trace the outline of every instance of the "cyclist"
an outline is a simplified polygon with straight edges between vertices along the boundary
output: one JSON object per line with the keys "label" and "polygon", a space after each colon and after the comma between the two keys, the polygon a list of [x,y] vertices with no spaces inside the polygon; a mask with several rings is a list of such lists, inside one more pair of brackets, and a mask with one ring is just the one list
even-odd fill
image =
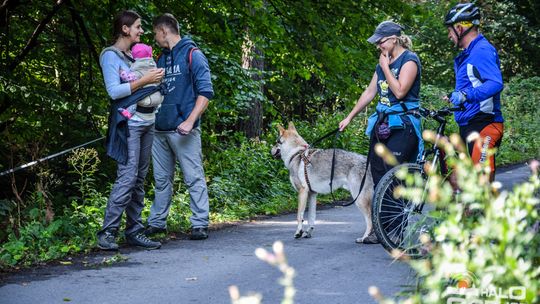
{"label": "cyclist", "polygon": [[[455,82],[455,91],[445,98],[456,106],[464,105],[464,110],[455,112],[455,120],[459,126],[460,135],[464,142],[471,133],[476,132],[480,134],[481,139],[468,143],[468,150],[474,163],[484,163],[487,159],[487,151],[500,145],[504,129],[503,124],[504,120],[501,111],[500,94],[503,88],[503,83],[499,58],[496,50],[490,42],[479,32],[480,18],[480,10],[473,3],[461,3],[453,7],[446,15],[444,23],[448,31],[448,37],[458,49],[463,49],[454,60]],[[495,170],[495,158],[493,154],[489,159],[491,170],[490,180],[493,181]]]}
{"label": "cyclist", "polygon": [[[421,65],[418,56],[410,50],[411,46],[411,39],[402,33],[402,27],[398,24],[391,21],[384,21],[377,26],[374,33],[368,40],[380,50],[379,63],[376,67],[370,83],[346,118],[339,123],[339,128],[342,132],[350,123],[353,118],[373,101],[378,93],[379,97],[375,113],[369,117],[366,133],[371,139],[369,148],[372,152],[376,143],[383,143],[392,153],[399,163],[414,161],[423,149],[420,127],[420,119],[416,116],[408,113],[408,111],[419,107],[419,99],[421,75]],[[384,160],[375,153],[370,153],[370,165],[373,181],[375,188],[384,174],[393,167],[385,164]],[[363,240],[363,244],[374,244],[379,242],[375,234],[371,233],[368,237]],[[394,210],[385,210],[385,212],[401,212]]]}

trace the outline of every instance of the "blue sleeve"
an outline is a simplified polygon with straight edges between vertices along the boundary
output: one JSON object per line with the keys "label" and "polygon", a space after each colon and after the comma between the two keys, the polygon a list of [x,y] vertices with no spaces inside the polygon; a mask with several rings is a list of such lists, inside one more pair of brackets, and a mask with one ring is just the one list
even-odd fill
{"label": "blue sleeve", "polygon": [[107,92],[113,100],[119,99],[131,95],[131,88],[129,83],[122,83],[120,77],[120,70],[122,63],[121,59],[112,51],[105,51],[100,58],[100,62],[103,73],[104,81]]}
{"label": "blue sleeve", "polygon": [[211,78],[210,70],[207,59],[201,51],[194,51],[192,54],[192,71],[194,75],[195,82],[195,86],[198,94],[204,96],[209,99],[213,99],[214,93]]}
{"label": "blue sleeve", "polygon": [[470,61],[476,71],[473,73],[478,73],[477,77],[482,83],[481,85],[464,90],[468,102],[477,103],[489,98],[502,91],[503,87],[502,73],[501,72],[499,59],[495,49],[488,47],[483,47],[473,54]]}

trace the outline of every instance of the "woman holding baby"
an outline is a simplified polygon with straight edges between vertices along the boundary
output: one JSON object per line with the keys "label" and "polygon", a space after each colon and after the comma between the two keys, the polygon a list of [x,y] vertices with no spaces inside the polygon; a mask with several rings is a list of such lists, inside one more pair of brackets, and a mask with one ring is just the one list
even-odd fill
{"label": "woman holding baby", "polygon": [[[113,25],[113,44],[103,50],[100,56],[100,63],[103,73],[106,90],[111,99],[112,104],[109,119],[109,130],[107,138],[107,154],[117,161],[117,177],[109,197],[106,209],[102,228],[97,235],[99,248],[105,250],[119,250],[116,241],[122,215],[125,211],[126,217],[125,237],[128,244],[149,249],[156,249],[160,247],[161,243],[148,239],[143,233],[144,227],[141,216],[144,205],[144,181],[149,168],[154,131],[155,111],[155,106],[141,106],[141,101],[159,91],[160,86],[151,84],[159,84],[164,75],[163,69],[154,68],[137,77],[132,77],[132,66],[135,61],[132,56],[131,47],[140,42],[140,37],[144,32],[141,25],[141,18],[135,11],[127,10],[121,12],[115,17]],[[118,109],[127,109],[131,107],[135,110],[132,116],[127,117]]]}

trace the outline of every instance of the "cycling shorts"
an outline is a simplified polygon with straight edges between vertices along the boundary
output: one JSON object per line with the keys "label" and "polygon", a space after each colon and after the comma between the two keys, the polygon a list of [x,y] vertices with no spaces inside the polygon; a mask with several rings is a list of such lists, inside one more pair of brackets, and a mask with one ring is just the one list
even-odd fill
{"label": "cycling shorts", "polygon": [[495,162],[495,156],[494,154],[488,157],[488,150],[500,146],[504,131],[504,127],[503,123],[494,122],[486,125],[469,125],[460,127],[460,134],[465,143],[467,138],[471,133],[476,132],[480,134],[481,140],[474,141],[467,144],[469,153],[474,164],[483,163],[489,160],[489,164],[491,168],[491,180],[493,180],[496,167]]}

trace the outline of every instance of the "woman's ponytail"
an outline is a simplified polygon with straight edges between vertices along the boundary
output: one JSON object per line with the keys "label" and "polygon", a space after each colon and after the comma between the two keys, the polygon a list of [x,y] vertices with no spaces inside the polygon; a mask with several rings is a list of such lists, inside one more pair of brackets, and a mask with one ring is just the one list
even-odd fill
{"label": "woman's ponytail", "polygon": [[410,37],[406,35],[402,34],[401,36],[397,37],[398,44],[407,49],[412,49],[412,41]]}

